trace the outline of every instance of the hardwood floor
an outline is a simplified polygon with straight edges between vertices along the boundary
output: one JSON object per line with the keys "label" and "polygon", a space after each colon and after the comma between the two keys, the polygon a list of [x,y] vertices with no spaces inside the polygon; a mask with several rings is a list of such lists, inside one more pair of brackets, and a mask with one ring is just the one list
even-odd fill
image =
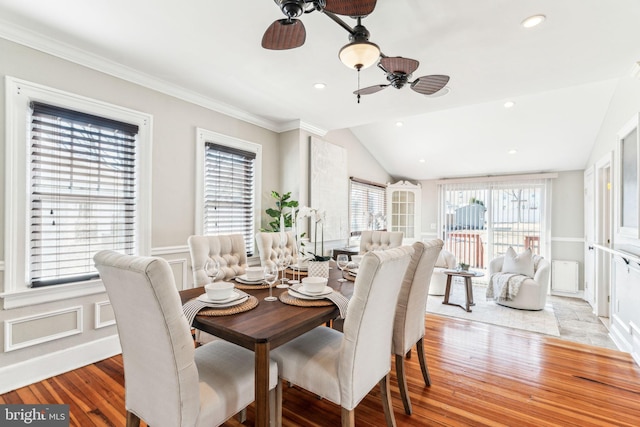
{"label": "hardwood floor", "polygon": [[[431,388],[424,387],[416,354],[406,364],[408,385],[414,413],[411,417],[404,414],[394,373],[391,388],[397,426],[640,426],[640,370],[629,354],[516,330],[427,314],[425,346],[432,382]],[[117,356],[0,396],[0,403],[66,403],[70,405],[72,426],[125,426],[122,357]],[[340,426],[340,408],[303,390],[285,387],[283,398],[283,426]],[[356,409],[356,424],[362,426],[383,426],[385,421],[377,387]],[[253,407],[248,407],[246,425],[253,425]],[[240,426],[236,419],[226,421],[225,426]]]}

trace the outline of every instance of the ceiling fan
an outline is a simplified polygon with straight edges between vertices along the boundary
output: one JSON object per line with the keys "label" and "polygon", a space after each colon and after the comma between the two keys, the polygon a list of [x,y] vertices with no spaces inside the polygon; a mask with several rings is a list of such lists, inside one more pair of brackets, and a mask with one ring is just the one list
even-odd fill
{"label": "ceiling fan", "polygon": [[362,95],[372,94],[380,91],[390,86],[399,89],[408,84],[414,91],[424,95],[432,95],[444,88],[451,77],[444,75],[430,75],[419,77],[410,82],[413,73],[419,67],[419,61],[413,59],[401,57],[390,57],[382,55],[382,57],[378,63],[378,67],[383,70],[389,83],[371,86],[354,91],[358,98]]}
{"label": "ceiling fan", "polygon": [[[400,57],[389,57],[381,53],[380,48],[376,44],[369,42],[369,32],[362,24],[362,19],[372,13],[376,5],[376,0],[274,0],[287,18],[277,20],[270,25],[262,37],[262,48],[277,50],[293,49],[303,45],[306,38],[306,31],[302,21],[296,18],[305,13],[316,11],[323,13],[346,30],[349,34],[350,42],[339,51],[339,58],[345,65],[358,71],[374,64],[379,58],[378,67],[384,71],[389,83],[384,85],[376,85],[355,91],[359,104],[360,96],[375,93],[389,86],[399,89],[408,84],[415,91],[424,95],[433,95],[444,87],[449,82],[449,76],[441,75],[433,75],[423,76],[411,81],[412,73],[420,66],[417,60]],[[357,19],[357,24],[352,28],[336,15],[348,16]]]}

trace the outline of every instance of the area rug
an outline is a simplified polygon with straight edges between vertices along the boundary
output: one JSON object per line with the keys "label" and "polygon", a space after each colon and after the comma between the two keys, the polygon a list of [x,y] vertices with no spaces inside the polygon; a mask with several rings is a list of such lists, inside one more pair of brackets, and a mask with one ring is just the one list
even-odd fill
{"label": "area rug", "polygon": [[[471,307],[472,312],[467,312],[461,307],[442,304],[444,297],[429,295],[427,299],[427,312],[439,315],[459,318],[528,331],[560,337],[558,323],[552,305],[548,302],[543,310],[537,311],[518,310],[496,304],[493,300],[486,300],[486,285],[473,284],[473,289],[475,306]],[[464,291],[465,286],[461,283],[454,283],[449,300],[449,302],[459,304],[464,306],[465,302]]]}

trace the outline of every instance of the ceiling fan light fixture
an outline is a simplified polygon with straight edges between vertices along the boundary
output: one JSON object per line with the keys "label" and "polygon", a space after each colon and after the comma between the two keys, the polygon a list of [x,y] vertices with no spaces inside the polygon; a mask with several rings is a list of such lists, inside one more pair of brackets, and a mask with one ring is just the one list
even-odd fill
{"label": "ceiling fan light fixture", "polygon": [[340,49],[339,56],[341,62],[351,69],[362,69],[367,68],[376,63],[380,55],[380,49],[376,44],[365,40],[354,40]]}

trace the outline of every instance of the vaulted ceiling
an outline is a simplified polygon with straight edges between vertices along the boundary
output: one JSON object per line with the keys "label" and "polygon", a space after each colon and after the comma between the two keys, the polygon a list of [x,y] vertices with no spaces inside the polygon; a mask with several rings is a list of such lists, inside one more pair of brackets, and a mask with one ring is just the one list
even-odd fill
{"label": "vaulted ceiling", "polygon": [[[359,105],[352,92],[358,88],[358,74],[338,61],[338,50],[349,41],[347,31],[318,11],[301,16],[308,33],[303,47],[280,51],[264,50],[260,43],[265,29],[283,14],[273,0],[230,1],[200,0],[173,2],[110,0],[0,0],[0,36],[36,47],[101,70],[168,91],[277,131],[301,125],[319,133],[348,127],[391,175],[414,180],[459,176],[578,169],[584,168],[618,79],[627,76],[640,57],[640,2],[636,0],[379,0],[373,13],[362,21],[385,55],[413,58],[421,63],[413,77],[441,73],[451,77],[446,95],[427,97],[405,88],[388,88],[375,94],[363,96]],[[360,87],[387,83],[383,72],[374,66],[360,71]],[[524,18],[543,13],[547,19],[539,26],[527,29],[520,25]],[[344,21],[353,27],[355,20],[343,16]],[[327,86],[321,90],[313,88],[319,81]],[[511,109],[503,106],[508,100],[516,103]]]}

